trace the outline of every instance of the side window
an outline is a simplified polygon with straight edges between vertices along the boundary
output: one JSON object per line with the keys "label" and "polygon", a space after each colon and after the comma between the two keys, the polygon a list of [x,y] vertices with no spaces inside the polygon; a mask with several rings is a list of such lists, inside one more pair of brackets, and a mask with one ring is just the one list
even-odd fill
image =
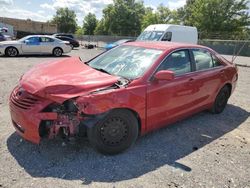
{"label": "side window", "polygon": [[46,37],[42,37],[40,38],[41,42],[53,42],[54,40],[50,38]]}
{"label": "side window", "polygon": [[188,50],[179,50],[181,51],[174,52],[170,55],[168,57],[166,60],[164,60],[158,69],[158,71],[163,70],[170,70],[174,72],[176,76],[177,75],[181,75],[186,73],[191,72],[191,63]]}
{"label": "side window", "polygon": [[215,67],[220,66],[222,65],[218,58],[216,56],[212,55],[213,63],[214,68]]}
{"label": "side window", "polygon": [[61,40],[68,41],[70,41],[70,39],[66,37],[62,37]]}
{"label": "side window", "polygon": [[191,51],[193,52],[193,53],[196,66],[196,70],[203,70],[211,68],[215,65],[213,65],[213,60],[211,55],[208,51],[200,49],[199,49]]}
{"label": "side window", "polygon": [[39,38],[37,37],[31,37],[27,39],[29,42],[29,44],[34,44],[39,43]]}
{"label": "side window", "polygon": [[162,41],[171,41],[172,37],[172,32],[166,32],[163,38],[162,37]]}

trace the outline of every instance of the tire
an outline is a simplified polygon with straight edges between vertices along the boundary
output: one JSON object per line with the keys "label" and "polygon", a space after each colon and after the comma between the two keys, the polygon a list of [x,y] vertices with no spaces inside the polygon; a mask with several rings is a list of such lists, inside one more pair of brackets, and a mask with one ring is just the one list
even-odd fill
{"label": "tire", "polygon": [[60,48],[56,48],[53,50],[53,54],[55,57],[59,57],[62,56],[63,52],[64,51]]}
{"label": "tire", "polygon": [[228,86],[224,86],[220,91],[216,97],[215,101],[211,110],[210,111],[214,114],[218,114],[222,112],[225,108],[227,104],[228,100],[230,96],[230,88]]}
{"label": "tire", "polygon": [[138,122],[136,118],[133,113],[128,110],[114,110],[108,114],[101,120],[95,125],[90,128],[88,128],[87,133],[90,144],[98,151],[104,154],[112,155],[120,153],[124,151],[129,148],[133,144],[134,144],[138,136]]}
{"label": "tire", "polygon": [[19,53],[17,49],[18,48],[12,47],[8,47],[5,51],[5,55],[9,57],[17,57]]}

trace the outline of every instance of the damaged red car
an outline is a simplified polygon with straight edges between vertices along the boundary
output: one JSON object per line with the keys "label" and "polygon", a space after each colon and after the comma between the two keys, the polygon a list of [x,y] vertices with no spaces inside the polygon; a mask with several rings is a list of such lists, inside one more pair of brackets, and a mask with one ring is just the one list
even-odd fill
{"label": "damaged red car", "polygon": [[53,138],[60,135],[66,137],[75,137],[82,133],[87,136],[90,142],[98,151],[108,154],[115,154],[123,151],[130,147],[136,140],[138,136],[162,127],[198,112],[205,110],[209,110],[214,113],[221,113],[224,109],[230,96],[235,88],[238,76],[236,67],[211,49],[202,46],[167,42],[130,42],[102,54],[87,62],[83,62],[78,58],[66,58],[47,63],[39,64],[22,76],[17,87],[12,92],[10,98],[10,111],[13,124],[16,130],[24,139],[38,144],[42,138]]}

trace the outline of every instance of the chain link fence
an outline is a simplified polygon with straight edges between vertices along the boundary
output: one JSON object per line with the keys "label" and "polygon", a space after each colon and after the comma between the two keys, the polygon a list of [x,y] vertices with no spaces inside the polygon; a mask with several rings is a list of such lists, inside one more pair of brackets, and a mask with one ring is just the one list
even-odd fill
{"label": "chain link fence", "polygon": [[[199,40],[198,44],[203,45],[209,47],[221,54],[229,55],[233,55],[246,56],[250,57],[250,40],[229,40],[209,39],[202,39],[204,40]],[[83,47],[86,44],[93,44],[97,46],[98,47],[103,47],[108,43],[117,41],[123,39],[136,39],[136,37],[121,36],[117,36],[97,35],[90,35],[92,36],[86,35],[82,35],[84,36],[76,36],[76,37],[80,42]]]}
{"label": "chain link fence", "polygon": [[212,40],[206,39],[202,40],[199,40],[199,44],[202,45],[209,47],[221,54],[229,55],[233,55],[246,56],[250,57],[250,40],[218,40],[210,39]]}

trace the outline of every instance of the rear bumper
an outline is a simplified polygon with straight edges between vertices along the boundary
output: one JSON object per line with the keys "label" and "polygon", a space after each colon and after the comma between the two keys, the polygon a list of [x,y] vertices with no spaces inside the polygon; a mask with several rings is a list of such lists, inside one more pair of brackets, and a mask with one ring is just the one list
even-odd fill
{"label": "rear bumper", "polygon": [[75,47],[79,47],[80,46],[79,43],[73,43],[74,48]]}
{"label": "rear bumper", "polygon": [[55,113],[43,113],[42,110],[52,102],[42,99],[38,98],[26,93],[20,95],[20,94],[17,88],[15,88],[11,94],[9,101],[10,112],[11,118],[13,125],[16,130],[17,133],[26,140],[37,144],[40,142],[39,127],[42,120],[52,120],[57,119],[57,114]]}
{"label": "rear bumper", "polygon": [[66,46],[65,48],[64,46],[63,53],[67,53],[71,52],[72,48],[70,46]]}

